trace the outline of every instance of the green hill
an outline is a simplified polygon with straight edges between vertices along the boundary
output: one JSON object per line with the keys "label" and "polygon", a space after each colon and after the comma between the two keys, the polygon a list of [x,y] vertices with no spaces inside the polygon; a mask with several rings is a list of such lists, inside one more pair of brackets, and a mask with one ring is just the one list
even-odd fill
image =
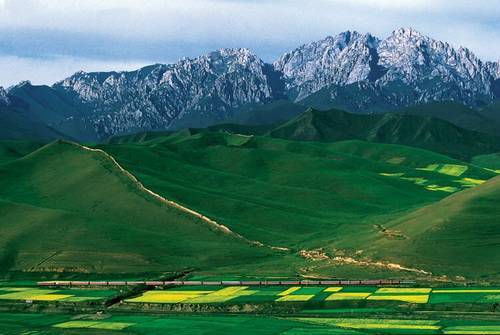
{"label": "green hill", "polygon": [[[355,255],[356,251],[365,249],[367,244],[380,238],[386,223],[440,200],[449,195],[474,186],[496,175],[492,172],[433,152],[404,146],[356,141],[344,141],[333,143],[291,141],[268,137],[241,135],[222,132],[199,131],[195,133],[185,131],[137,143],[115,144],[101,146],[149,187],[164,196],[212,217],[247,238],[278,246],[290,248],[296,255],[301,250],[312,250],[320,248],[331,254]],[[366,277],[379,272],[373,268],[363,268]],[[333,268],[326,267],[322,274],[327,275]],[[448,259],[451,265],[456,261]],[[445,273],[447,265],[442,268]]]}
{"label": "green hill", "polygon": [[268,249],[256,246],[197,217],[160,200],[146,191],[129,175],[120,169],[112,159],[102,152],[90,151],[78,145],[59,141],[45,146],[22,158],[0,165],[0,243],[0,268],[4,271],[11,270],[89,272],[121,273],[175,271],[187,268],[207,268],[227,266],[242,267],[268,257],[271,253]]}
{"label": "green hill", "polygon": [[286,139],[329,142],[353,139],[365,140],[372,142],[389,143],[409,145],[439,152],[454,157],[467,160],[476,155],[499,151],[500,145],[500,138],[494,136],[460,128],[448,122],[434,118],[404,114],[393,113],[364,115],[358,114],[353,114],[338,110],[320,111],[310,109],[303,114],[277,127],[269,132],[270,136]]}
{"label": "green hill", "polygon": [[[378,260],[434,272],[437,260],[417,258],[418,247],[433,247],[431,242],[404,248],[390,249],[385,245],[411,234],[393,226],[419,209],[435,204],[453,194],[460,195],[496,176],[495,172],[434,152],[401,145],[373,143],[355,140],[331,143],[287,140],[266,136],[244,135],[239,127],[220,126],[209,129],[190,129],[174,133],[155,133],[125,136],[100,147],[104,152],[61,141],[55,142],[38,149],[38,145],[18,142],[0,142],[0,263],[3,270],[106,273],[166,272],[194,268],[206,274],[242,275],[314,275],[350,277],[414,277],[415,273],[372,265],[345,264],[331,259],[312,261],[309,255],[319,252],[332,257],[352,257],[361,261]],[[489,266],[482,270],[461,268],[462,260],[447,256],[443,249],[437,274],[496,278]],[[464,241],[475,236],[473,229],[449,230],[449,240]],[[478,254],[489,252],[492,247],[477,242]],[[197,212],[219,223],[201,219]],[[453,245],[443,244],[443,248],[453,250]],[[270,248],[272,246],[290,249],[283,251]]]}
{"label": "green hill", "polygon": [[500,259],[497,254],[500,247],[500,227],[498,219],[500,215],[500,208],[497,203],[500,198],[500,177],[496,177],[480,186],[472,189],[457,193],[437,203],[423,208],[403,217],[388,223],[386,228],[396,231],[404,237],[403,239],[383,239],[374,243],[371,248],[375,254],[380,254],[383,249],[383,257],[398,263],[411,264],[417,267],[422,267],[439,273],[444,265],[448,267],[449,275],[481,278],[498,276],[500,272]]}

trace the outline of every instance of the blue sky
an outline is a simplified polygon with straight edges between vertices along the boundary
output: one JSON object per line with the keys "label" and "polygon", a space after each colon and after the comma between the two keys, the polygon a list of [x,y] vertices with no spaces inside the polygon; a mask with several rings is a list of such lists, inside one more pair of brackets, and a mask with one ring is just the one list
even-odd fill
{"label": "blue sky", "polygon": [[192,57],[222,47],[249,47],[266,61],[271,62],[281,54],[299,45],[347,30],[372,33],[381,38],[388,36],[393,30],[403,26],[410,26],[434,38],[449,42],[456,46],[466,46],[484,60],[500,60],[500,0],[303,0],[78,0],[0,0],[0,86],[7,86],[28,79],[37,84],[51,84],[77,71],[128,70],[152,63],[168,63],[176,61],[184,56]]}

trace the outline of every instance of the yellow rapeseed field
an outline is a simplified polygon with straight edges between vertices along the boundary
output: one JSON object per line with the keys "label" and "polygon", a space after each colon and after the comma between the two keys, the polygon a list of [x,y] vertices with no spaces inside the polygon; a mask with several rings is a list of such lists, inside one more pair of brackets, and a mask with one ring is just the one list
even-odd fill
{"label": "yellow rapeseed field", "polygon": [[369,295],[370,297],[371,293],[365,292],[355,292],[351,293],[335,293],[329,296],[325,299],[326,301],[339,300],[359,300],[366,299]]}
{"label": "yellow rapeseed field", "polygon": [[280,296],[285,296],[290,294],[300,289],[302,287],[292,287],[278,294]]}
{"label": "yellow rapeseed field", "polygon": [[400,301],[412,303],[427,303],[429,299],[429,295],[372,295],[367,298],[369,300],[387,300]]}
{"label": "yellow rapeseed field", "polygon": [[420,294],[432,292],[431,291],[433,290],[430,288],[380,288],[375,292],[376,294],[385,293],[422,293]]}

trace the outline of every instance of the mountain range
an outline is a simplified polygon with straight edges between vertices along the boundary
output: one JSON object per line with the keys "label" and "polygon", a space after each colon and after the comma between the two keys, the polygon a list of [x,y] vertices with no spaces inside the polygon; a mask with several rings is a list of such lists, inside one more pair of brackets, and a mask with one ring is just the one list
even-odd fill
{"label": "mountain range", "polygon": [[[130,72],[79,72],[51,86],[37,86],[24,82],[6,89],[0,88],[0,138],[13,138],[48,139],[62,137],[84,141],[101,141],[116,135],[152,130],[171,130],[189,127],[203,127],[236,119],[243,123],[269,123],[282,121],[282,114],[289,118],[291,113],[279,112],[280,117],[268,116],[276,110],[268,107],[266,112],[259,111],[259,107],[284,101],[281,110],[291,103],[325,109],[335,107],[358,113],[390,112],[426,103],[454,101],[468,107],[474,113],[493,105],[500,96],[500,63],[482,61],[466,48],[454,48],[450,44],[432,39],[410,28],[400,28],[383,40],[372,35],[349,31],[301,46],[281,56],[273,64],[269,64],[247,49],[221,49],[193,59],[185,58],[174,64],[155,64]],[[293,110],[306,110],[295,106]],[[500,119],[496,114],[491,120]],[[489,119],[480,121],[489,124]]]}

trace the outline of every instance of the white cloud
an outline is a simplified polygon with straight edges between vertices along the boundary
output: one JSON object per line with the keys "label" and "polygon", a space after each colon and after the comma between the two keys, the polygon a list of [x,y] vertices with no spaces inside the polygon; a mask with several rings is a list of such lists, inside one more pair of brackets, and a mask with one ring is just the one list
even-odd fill
{"label": "white cloud", "polygon": [[80,70],[87,71],[109,71],[134,70],[146,65],[146,62],[131,62],[109,61],[95,60],[64,57],[58,57],[47,59],[40,59],[26,58],[11,56],[0,56],[0,86],[7,87],[18,83],[24,80],[30,80],[34,85],[47,84],[51,84],[58,80],[65,78]]}
{"label": "white cloud", "polygon": [[[84,68],[89,61],[84,57],[113,59],[116,64],[122,59],[143,57],[146,62],[165,61],[169,59],[177,59],[179,54],[204,53],[208,48],[233,47],[250,47],[268,61],[273,61],[279,54],[299,45],[347,30],[370,32],[382,38],[388,36],[391,31],[402,26],[411,26],[434,38],[449,42],[456,46],[467,46],[485,60],[497,60],[500,56],[500,0],[309,0],[147,0],[0,0],[0,54],[21,55],[19,50],[33,48],[23,55],[46,57],[56,54],[63,54],[72,61],[38,61],[52,70],[38,70],[47,74],[40,77],[53,78],[49,82],[60,79],[57,63],[66,63],[62,68],[75,69]],[[30,32],[62,32],[62,38],[40,42],[37,36],[29,36]],[[10,38],[19,41],[16,34],[22,34],[26,43],[15,49],[2,41]],[[73,46],[83,35],[88,42],[80,48]],[[87,48],[89,40],[98,41],[103,46]],[[129,52],[133,48],[144,50],[140,55]],[[0,82],[12,82],[5,79],[6,73],[0,73]],[[64,37],[71,41],[68,47],[64,48]],[[55,44],[57,51],[50,53],[51,43]],[[133,47],[127,48],[123,41],[129,41]],[[24,58],[23,64],[29,67],[31,63]],[[19,70],[23,76],[30,71]],[[101,64],[112,64],[101,60]],[[148,61],[148,51],[151,55]]]}

